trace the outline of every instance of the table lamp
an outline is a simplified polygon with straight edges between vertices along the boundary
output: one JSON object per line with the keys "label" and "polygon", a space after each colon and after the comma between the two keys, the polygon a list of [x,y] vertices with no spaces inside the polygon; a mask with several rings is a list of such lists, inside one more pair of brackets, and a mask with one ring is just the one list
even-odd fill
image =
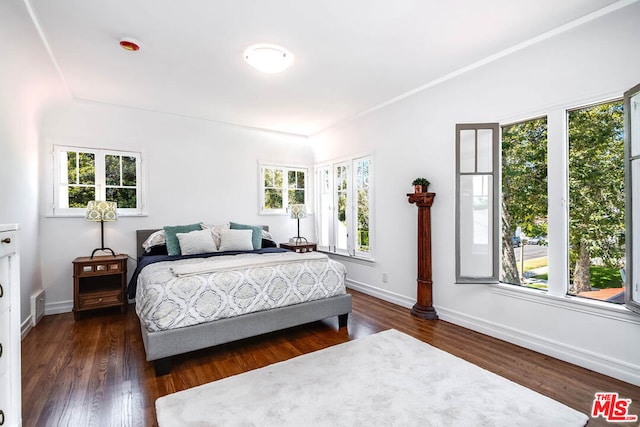
{"label": "table lamp", "polygon": [[294,204],[290,206],[290,217],[297,220],[297,236],[291,239],[295,244],[306,243],[308,242],[306,238],[300,236],[300,219],[306,218],[306,206],[303,204]]}
{"label": "table lamp", "polygon": [[86,217],[86,221],[99,222],[101,223],[101,247],[94,249],[91,255],[92,259],[97,251],[110,251],[115,258],[115,252],[110,248],[105,247],[104,242],[104,221],[110,222],[117,221],[117,206],[116,202],[102,201],[89,201],[87,206]]}

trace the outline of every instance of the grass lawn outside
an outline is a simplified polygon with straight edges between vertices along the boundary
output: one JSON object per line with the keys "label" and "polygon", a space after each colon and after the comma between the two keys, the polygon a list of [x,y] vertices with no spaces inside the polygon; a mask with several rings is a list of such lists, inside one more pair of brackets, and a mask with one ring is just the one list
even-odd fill
{"label": "grass lawn outside", "polygon": [[[591,280],[591,287],[601,289],[614,288],[620,288],[623,286],[621,277],[618,269],[599,266],[590,266]],[[532,277],[536,279],[548,280],[548,274],[545,273]]]}

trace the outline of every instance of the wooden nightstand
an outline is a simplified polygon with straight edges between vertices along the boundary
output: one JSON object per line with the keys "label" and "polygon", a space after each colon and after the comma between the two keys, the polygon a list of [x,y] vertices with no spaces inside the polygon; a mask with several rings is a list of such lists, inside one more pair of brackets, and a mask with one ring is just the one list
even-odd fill
{"label": "wooden nightstand", "polygon": [[282,248],[290,250],[296,252],[301,252],[299,253],[316,251],[317,249],[317,244],[315,243],[311,243],[307,242],[309,243],[301,243],[297,244],[291,243],[280,243],[280,248]]}
{"label": "wooden nightstand", "polygon": [[119,306],[123,313],[126,308],[127,301],[125,293],[127,274],[127,254],[120,254],[113,256],[97,256],[92,259],[88,257],[78,257],[73,261],[74,275],[74,317],[77,321],[80,312],[101,308]]}

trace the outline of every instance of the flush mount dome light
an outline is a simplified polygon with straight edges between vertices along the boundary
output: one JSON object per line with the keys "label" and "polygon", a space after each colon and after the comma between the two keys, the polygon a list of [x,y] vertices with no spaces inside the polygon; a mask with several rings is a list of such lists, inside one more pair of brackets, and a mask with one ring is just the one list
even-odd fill
{"label": "flush mount dome light", "polygon": [[286,49],[280,46],[271,44],[256,44],[246,49],[244,53],[244,58],[251,66],[264,73],[277,73],[282,71],[289,67],[293,62],[294,58],[293,54]]}

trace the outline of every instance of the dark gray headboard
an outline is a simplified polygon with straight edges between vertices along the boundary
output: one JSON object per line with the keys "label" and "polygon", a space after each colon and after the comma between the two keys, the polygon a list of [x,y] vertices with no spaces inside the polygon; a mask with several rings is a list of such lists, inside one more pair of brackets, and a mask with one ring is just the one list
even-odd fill
{"label": "dark gray headboard", "polygon": [[144,253],[144,249],[142,245],[149,236],[154,232],[160,230],[158,229],[145,229],[141,230],[136,230],[136,244],[137,258],[139,259]]}
{"label": "dark gray headboard", "polygon": [[[137,258],[139,259],[144,253],[144,249],[142,245],[149,236],[154,232],[160,229],[143,229],[141,230],[136,230],[136,244]],[[265,231],[269,231],[269,225],[264,225],[262,226]]]}

